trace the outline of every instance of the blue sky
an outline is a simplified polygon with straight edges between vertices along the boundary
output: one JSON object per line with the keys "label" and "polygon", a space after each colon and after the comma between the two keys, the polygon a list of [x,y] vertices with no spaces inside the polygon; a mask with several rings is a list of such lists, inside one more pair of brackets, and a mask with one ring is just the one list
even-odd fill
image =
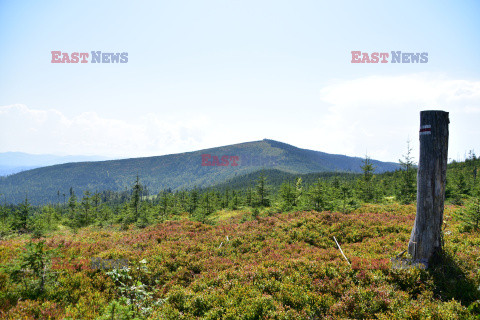
{"label": "blue sky", "polygon": [[[480,3],[476,1],[408,1],[396,2],[374,1],[198,1],[36,1],[0,1],[0,152],[19,151],[34,153],[100,155],[115,157],[132,157],[168,154],[268,138],[319,151],[357,156],[369,155],[380,160],[397,161],[406,150],[406,142],[409,138],[416,156],[418,151],[419,110],[440,109],[450,112],[450,159],[461,159],[470,148],[480,152]],[[64,52],[128,52],[128,64],[51,64],[51,53],[54,49]],[[422,64],[351,64],[351,53],[354,49],[364,52],[428,52],[429,62]]]}

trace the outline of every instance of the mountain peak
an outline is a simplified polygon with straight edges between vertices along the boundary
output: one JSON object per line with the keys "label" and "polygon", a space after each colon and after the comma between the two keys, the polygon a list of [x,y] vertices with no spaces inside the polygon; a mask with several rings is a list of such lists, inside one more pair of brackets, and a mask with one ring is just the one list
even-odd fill
{"label": "mountain peak", "polygon": [[[337,171],[344,172],[361,172],[362,159],[298,148],[292,145],[271,139],[264,139],[259,141],[255,141],[184,153],[150,157],[103,161],[61,164],[29,170],[6,177],[0,178],[0,194],[4,194],[9,202],[17,203],[23,201],[27,192],[30,201],[37,204],[56,201],[58,192],[68,194],[70,187],[78,194],[86,190],[106,190],[121,191],[131,187],[138,173],[143,184],[153,193],[169,188],[173,190],[187,188],[212,186],[226,181],[232,177],[246,175],[262,169],[274,169],[294,174]],[[398,168],[398,164],[373,161],[379,172],[394,170]]]}

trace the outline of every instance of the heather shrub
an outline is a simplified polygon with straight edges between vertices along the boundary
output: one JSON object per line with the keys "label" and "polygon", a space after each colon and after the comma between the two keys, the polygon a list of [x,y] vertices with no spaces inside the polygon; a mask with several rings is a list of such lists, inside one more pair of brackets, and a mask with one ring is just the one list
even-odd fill
{"label": "heather shrub", "polygon": [[[364,205],[350,213],[305,211],[296,211],[259,215],[255,219],[248,213],[233,215],[212,225],[186,219],[165,222],[140,228],[130,225],[122,232],[115,225],[108,231],[96,228],[80,228],[76,234],[49,234],[41,250],[19,237],[0,242],[0,319],[30,318],[97,319],[398,319],[472,319],[479,315],[479,284],[478,250],[480,239],[477,233],[461,233],[457,231],[461,222],[452,218],[459,208],[451,206],[445,208],[445,256],[429,269],[393,269],[390,259],[406,249],[415,215],[415,206],[391,204]],[[55,251],[44,270],[52,276],[44,284],[44,291],[37,291],[28,300],[22,278],[13,279],[10,266],[17,266],[18,272],[23,272],[31,285],[26,288],[40,287],[39,278],[32,267],[20,268],[21,254],[26,249],[46,256]],[[101,270],[92,268],[91,261],[93,257],[107,259],[129,259],[129,268]],[[335,235],[351,265],[347,263],[334,242]]]}

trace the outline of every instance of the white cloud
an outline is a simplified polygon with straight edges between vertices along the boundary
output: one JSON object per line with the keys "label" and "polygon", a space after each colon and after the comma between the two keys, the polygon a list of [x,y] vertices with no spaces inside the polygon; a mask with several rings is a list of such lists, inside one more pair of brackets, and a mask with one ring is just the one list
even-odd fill
{"label": "white cloud", "polygon": [[161,118],[155,114],[147,114],[128,122],[111,118],[103,118],[94,112],[85,112],[73,117],[69,118],[57,110],[52,109],[44,110],[31,109],[24,105],[17,104],[8,106],[0,106],[0,152],[11,151],[20,151],[34,153],[73,154],[119,156],[128,156],[132,157],[173,153],[189,150],[201,141],[203,136],[202,128],[208,124],[208,119],[204,117],[188,118],[180,120]]}
{"label": "white cloud", "polygon": [[374,158],[385,160],[396,161],[406,151],[406,140],[410,138],[416,156],[418,152],[418,141],[419,111],[424,110],[442,110],[450,112],[450,138],[449,157],[453,159],[462,158],[465,151],[480,147],[478,131],[480,124],[480,81],[474,81],[451,79],[443,75],[423,73],[398,76],[373,76],[345,81],[337,81],[320,90],[320,99],[327,107],[328,112],[322,116],[319,125],[308,131],[308,136],[318,138],[314,149],[335,153],[361,156],[366,152]]}
{"label": "white cloud", "polygon": [[[20,151],[34,153],[77,154],[133,157],[184,152],[204,148],[268,138],[275,139],[305,148],[354,156],[362,156],[367,152],[373,158],[387,161],[397,161],[406,151],[406,140],[410,138],[414,156],[418,155],[418,138],[419,114],[421,110],[438,109],[450,112],[450,131],[449,158],[462,159],[467,150],[474,149],[480,155],[480,81],[452,79],[444,75],[423,73],[397,76],[374,76],[333,82],[320,90],[319,95],[320,104],[315,109],[298,106],[293,113],[280,109],[267,120],[267,116],[259,117],[255,110],[246,108],[243,112],[233,111],[220,112],[200,108],[197,115],[179,115],[176,119],[155,113],[145,114],[133,119],[116,119],[112,117],[103,117],[95,112],[86,112],[70,117],[57,110],[38,110],[21,105],[0,106],[0,151]],[[264,111],[268,115],[274,111]]]}

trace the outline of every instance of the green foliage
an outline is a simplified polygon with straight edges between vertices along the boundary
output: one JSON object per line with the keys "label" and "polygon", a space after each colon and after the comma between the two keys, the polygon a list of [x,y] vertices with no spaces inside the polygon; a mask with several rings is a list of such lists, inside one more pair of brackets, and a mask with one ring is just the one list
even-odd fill
{"label": "green foliage", "polygon": [[348,185],[346,184],[344,184],[340,186],[340,191],[342,202],[342,213],[347,213],[347,200],[350,195],[351,195],[351,191]]}
{"label": "green foliage", "polygon": [[412,150],[409,141],[407,143],[407,152],[404,156],[404,160],[399,160],[402,168],[401,174],[401,178],[398,185],[397,192],[397,197],[401,203],[405,204],[409,204],[415,201],[416,197],[416,175],[415,164],[411,155]]}
{"label": "green foliage", "polygon": [[139,209],[141,202],[141,195],[143,188],[140,183],[139,178],[139,176],[137,175],[135,183],[133,187],[133,191],[131,199],[131,206],[133,211],[134,217],[132,218],[136,221],[139,217]]}
{"label": "green foliage", "polygon": [[170,193],[164,191],[159,195],[160,197],[160,201],[159,206],[160,204],[160,209],[159,214],[162,220],[166,218],[167,216],[167,212],[170,207],[170,205],[172,201],[170,198]]}
{"label": "green foliage", "polygon": [[[22,233],[30,233],[37,238],[65,226],[69,226],[74,233],[81,228],[93,225],[107,227],[113,224],[121,224],[121,229],[126,230],[132,225],[143,228],[153,223],[182,218],[187,212],[191,219],[207,223],[214,223],[216,219],[215,213],[225,209],[250,211],[254,207],[260,207],[265,214],[273,214],[280,211],[304,210],[352,212],[362,203],[390,203],[396,199],[402,203],[411,203],[414,198],[416,181],[414,165],[407,150],[402,170],[375,175],[373,163],[367,156],[364,162],[364,175],[350,174],[337,172],[309,174],[296,176],[275,170],[262,170],[250,175],[238,177],[239,184],[231,180],[232,185],[241,186],[235,189],[224,185],[207,189],[197,188],[175,191],[166,189],[157,195],[147,195],[147,188],[140,184],[140,176],[135,179],[130,190],[126,189],[119,193],[103,191],[92,194],[87,190],[83,192],[83,197],[79,200],[71,187],[68,202],[44,206],[31,206],[29,198],[17,206],[7,205],[0,206],[0,234],[3,238],[15,232]],[[476,177],[473,173],[480,160],[473,158],[462,163],[451,163],[447,172],[447,201],[454,204],[462,204],[469,199],[474,192]],[[458,179],[462,180],[462,188],[458,189]],[[461,195],[457,190],[467,187]]]}
{"label": "green foliage", "polygon": [[296,188],[289,182],[285,182],[281,185],[280,190],[280,195],[282,204],[281,205],[283,210],[286,211],[290,210],[294,207],[296,206],[297,201],[297,197]]}
{"label": "green foliage", "polygon": [[471,151],[468,158],[463,162],[453,162],[448,166],[447,175],[446,198],[453,204],[460,205],[464,205],[464,200],[471,196],[475,195],[475,193],[479,186],[477,175],[480,164],[480,158],[477,158],[475,154]]}
{"label": "green foliage", "polygon": [[72,188],[70,188],[70,195],[68,201],[68,207],[67,205],[68,215],[69,219],[68,219],[67,223],[71,228],[75,230],[81,226],[81,222],[79,218],[79,214],[77,210],[78,205],[77,198]]}
{"label": "green foliage", "polygon": [[195,187],[190,193],[190,195],[188,205],[188,209],[187,209],[190,215],[193,215],[197,209],[199,202],[199,194],[197,189]]}
{"label": "green foliage", "polygon": [[160,299],[156,301],[152,298],[155,290],[141,282],[142,278],[148,277],[149,273],[146,260],[142,259],[133,271],[130,267],[126,267],[119,269],[114,269],[106,274],[115,282],[117,293],[117,299],[112,301],[107,307],[100,319],[144,319],[150,315],[154,306],[161,306],[164,301]]}
{"label": "green foliage", "polygon": [[7,271],[13,283],[21,285],[20,294],[23,298],[35,299],[44,294],[46,285],[52,280],[53,275],[50,269],[50,261],[54,251],[47,248],[46,249],[45,240],[35,241],[28,242],[25,247],[20,253],[18,258],[8,267]]}
{"label": "green foliage", "polygon": [[377,197],[377,192],[375,183],[375,179],[374,172],[376,168],[373,164],[371,159],[366,155],[363,161],[363,165],[361,167],[363,173],[362,175],[362,179],[359,180],[359,186],[361,199],[367,202],[375,201]]}
{"label": "green foliage", "polygon": [[92,201],[90,191],[86,190],[83,195],[82,200],[80,205],[81,209],[80,214],[78,218],[80,227],[81,226],[86,226],[90,224],[92,220],[92,216],[91,218],[92,212]]}
{"label": "green foliage", "polygon": [[480,194],[474,197],[466,204],[465,209],[460,210],[457,215],[458,219],[463,222],[463,230],[468,231],[473,231],[477,232],[480,231]]}
{"label": "green foliage", "polygon": [[307,194],[308,194],[309,201],[312,209],[320,212],[324,210],[328,207],[329,190],[325,182],[319,179],[314,185],[310,187]]}
{"label": "green foliage", "polygon": [[263,171],[262,172],[256,181],[255,192],[256,198],[255,205],[263,207],[269,206],[270,204],[269,191],[269,187],[267,183],[267,179]]}
{"label": "green foliage", "polygon": [[211,215],[214,211],[214,209],[216,202],[215,194],[208,190],[207,191],[203,193],[200,203],[200,211],[202,215],[206,217],[207,216]]}
{"label": "green foliage", "polygon": [[109,304],[105,309],[102,315],[96,318],[98,320],[137,320],[142,319],[135,310],[134,306],[128,303],[128,298],[122,297],[117,300],[112,300]]}
{"label": "green foliage", "polygon": [[17,210],[16,211],[16,218],[14,224],[15,229],[19,230],[26,233],[27,229],[28,219],[31,213],[32,209],[27,197],[26,196],[24,202],[19,205]]}
{"label": "green foliage", "polygon": [[[458,233],[460,222],[450,218],[462,208],[446,206],[445,217],[448,223],[445,231],[446,257],[430,270],[411,269],[391,270],[390,259],[404,249],[408,241],[415,214],[414,205],[387,204],[367,204],[347,214],[335,212],[297,211],[275,213],[275,207],[262,208],[252,220],[250,211],[220,212],[231,217],[214,226],[188,220],[188,212],[181,220],[167,221],[141,229],[133,228],[121,232],[116,229],[80,228],[77,234],[48,235],[48,240],[38,247],[26,244],[22,237],[8,239],[0,244],[0,313],[4,319],[42,318],[75,319],[279,319],[425,319],[473,319],[479,315],[478,307],[480,278],[478,271],[478,233]],[[91,269],[91,257],[111,259],[128,259],[132,264],[127,268],[104,271]],[[14,279],[8,271],[16,263],[31,284],[27,295],[20,275]],[[45,258],[43,270],[37,257],[48,256],[53,248],[58,251],[56,262],[51,264]],[[52,276],[41,294],[40,286],[41,269]],[[337,238],[352,265],[347,265],[331,236]],[[30,248],[26,258],[16,258],[18,248]],[[156,215],[157,211],[148,211],[156,205],[143,201],[148,214]],[[329,186],[332,195],[343,186],[341,180],[338,187]],[[20,260],[25,262],[23,269]]]}
{"label": "green foliage", "polygon": [[11,234],[14,228],[12,224],[12,220],[10,217],[10,211],[8,207],[3,205],[0,205],[0,240]]}
{"label": "green foliage", "polygon": [[[198,188],[177,190],[165,189],[157,195],[149,195],[139,178],[121,192],[103,191],[92,194],[86,190],[79,201],[71,187],[68,202],[57,193],[57,203],[34,207],[27,198],[22,204],[0,206],[0,312],[1,318],[128,319],[219,319],[310,319],[376,318],[381,319],[471,319],[479,316],[480,276],[478,269],[478,231],[479,227],[480,207],[476,169],[480,162],[475,156],[462,163],[449,164],[447,172],[447,199],[451,204],[457,197],[466,204],[465,208],[449,205],[445,209],[445,256],[430,270],[391,270],[389,259],[406,247],[416,209],[411,203],[415,182],[413,163],[407,150],[402,170],[375,175],[374,163],[366,156],[362,175],[342,173],[288,174],[279,170],[260,170],[214,188]],[[133,264],[129,269],[115,269],[106,273],[92,269],[88,261],[93,257],[112,259],[127,257]],[[352,265],[346,265],[331,236],[337,237]],[[46,236],[48,240],[24,242],[26,231],[34,237]],[[54,250],[59,250],[58,263],[51,261]],[[72,226],[73,234],[63,226]],[[149,269],[142,259],[149,259]]]}
{"label": "green foliage", "polygon": [[[359,172],[360,160],[356,158],[302,149],[276,141],[266,139],[261,141],[257,141],[210,149],[209,153],[219,156],[232,155],[239,157],[239,165],[226,167],[210,166],[202,166],[202,154],[206,151],[200,151],[154,157],[149,157],[108,161],[71,163],[35,169],[0,178],[0,192],[15,204],[22,202],[27,192],[30,202],[36,205],[59,202],[62,194],[67,194],[70,187],[76,190],[110,190],[114,192],[121,192],[130,188],[137,175],[142,176],[142,186],[148,186],[152,195],[169,188],[175,191],[196,187],[203,188],[210,187],[228,180],[258,171],[264,167],[268,169],[278,167],[283,173],[289,172],[295,175],[320,172],[330,172],[337,170],[344,172]],[[379,172],[398,169],[398,164],[375,161]],[[237,189],[237,186],[230,185],[231,188]]]}

